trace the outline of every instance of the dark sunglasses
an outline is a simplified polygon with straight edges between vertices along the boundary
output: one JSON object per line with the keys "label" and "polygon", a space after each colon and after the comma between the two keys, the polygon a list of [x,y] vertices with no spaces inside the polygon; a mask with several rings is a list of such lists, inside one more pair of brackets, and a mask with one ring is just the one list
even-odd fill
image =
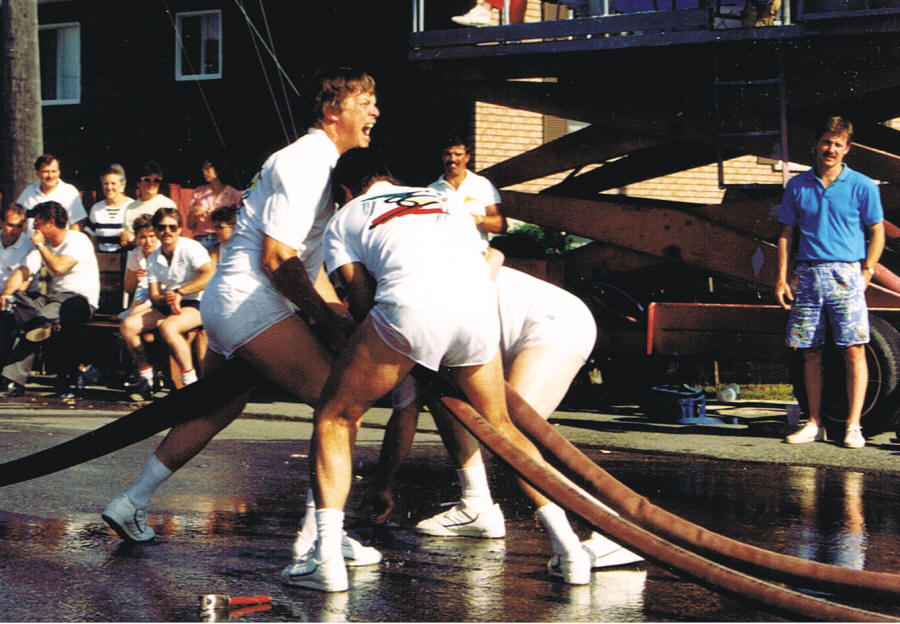
{"label": "dark sunglasses", "polygon": [[226,224],[218,224],[213,226],[215,230],[220,230],[228,228],[233,226]]}
{"label": "dark sunglasses", "polygon": [[156,230],[161,232],[165,231],[176,232],[180,226],[176,224],[160,224],[155,226]]}
{"label": "dark sunglasses", "polygon": [[12,224],[7,223],[9,222],[2,222],[5,226],[14,228],[19,229],[23,229],[25,225],[25,223],[23,222]]}
{"label": "dark sunglasses", "polygon": [[159,177],[152,177],[146,176],[140,178],[140,182],[145,183],[149,183],[158,184],[163,182],[163,178]]}

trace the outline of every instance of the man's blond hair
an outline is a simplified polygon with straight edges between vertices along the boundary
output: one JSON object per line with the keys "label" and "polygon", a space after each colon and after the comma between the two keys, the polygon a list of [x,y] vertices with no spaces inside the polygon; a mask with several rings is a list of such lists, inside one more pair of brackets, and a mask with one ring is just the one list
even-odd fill
{"label": "man's blond hair", "polygon": [[341,109],[346,98],[358,93],[373,93],[375,89],[375,82],[373,78],[364,72],[344,67],[339,67],[323,71],[316,75],[314,82],[315,93],[312,104],[313,114],[316,120],[323,120],[328,109]]}

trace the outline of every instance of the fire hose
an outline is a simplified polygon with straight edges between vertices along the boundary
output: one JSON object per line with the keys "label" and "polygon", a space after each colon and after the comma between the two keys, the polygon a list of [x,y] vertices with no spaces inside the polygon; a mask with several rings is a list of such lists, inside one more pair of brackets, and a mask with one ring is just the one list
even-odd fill
{"label": "fire hose", "polygon": [[838,594],[846,593],[894,602],[900,601],[900,574],[862,570],[830,565],[777,553],[740,542],[700,527],[658,507],[626,486],[593,462],[540,416],[513,390],[507,386],[507,401],[511,417],[518,428],[534,442],[546,457],[557,459],[570,477],[587,482],[605,502],[634,523],[654,533],[712,559],[744,571],[810,588],[818,589]]}
{"label": "fire hose", "polygon": [[782,612],[807,618],[837,621],[895,621],[890,616],[835,603],[785,588],[731,569],[671,543],[625,519],[609,513],[597,505],[551,467],[534,461],[516,448],[464,400],[444,395],[439,401],[429,401],[430,406],[443,409],[458,420],[481,442],[531,484],[560,505],[579,515],[616,541],[669,569],[673,569],[708,586],[712,586],[730,595],[752,600]]}

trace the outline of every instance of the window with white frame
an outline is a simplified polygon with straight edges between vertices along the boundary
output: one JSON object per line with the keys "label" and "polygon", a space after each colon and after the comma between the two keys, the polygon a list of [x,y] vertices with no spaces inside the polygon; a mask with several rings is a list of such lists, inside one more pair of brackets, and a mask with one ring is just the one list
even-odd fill
{"label": "window with white frame", "polygon": [[80,26],[77,22],[39,26],[39,42],[41,93],[42,105],[79,104],[81,94],[81,71]]}
{"label": "window with white frame", "polygon": [[221,10],[209,11],[177,13],[176,26],[175,76],[177,80],[218,79],[222,77],[222,21]]}

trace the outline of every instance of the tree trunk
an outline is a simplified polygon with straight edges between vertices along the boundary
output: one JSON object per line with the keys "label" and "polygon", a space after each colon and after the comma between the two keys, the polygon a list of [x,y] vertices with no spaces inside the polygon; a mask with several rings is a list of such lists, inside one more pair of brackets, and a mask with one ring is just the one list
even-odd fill
{"label": "tree trunk", "polygon": [[27,184],[33,181],[33,162],[43,151],[43,141],[38,36],[38,19],[37,0],[3,0],[0,4],[2,15],[3,67],[0,93],[5,94],[2,100],[3,134],[0,138],[3,147],[0,164],[0,192],[3,196],[3,206],[15,199]]}

